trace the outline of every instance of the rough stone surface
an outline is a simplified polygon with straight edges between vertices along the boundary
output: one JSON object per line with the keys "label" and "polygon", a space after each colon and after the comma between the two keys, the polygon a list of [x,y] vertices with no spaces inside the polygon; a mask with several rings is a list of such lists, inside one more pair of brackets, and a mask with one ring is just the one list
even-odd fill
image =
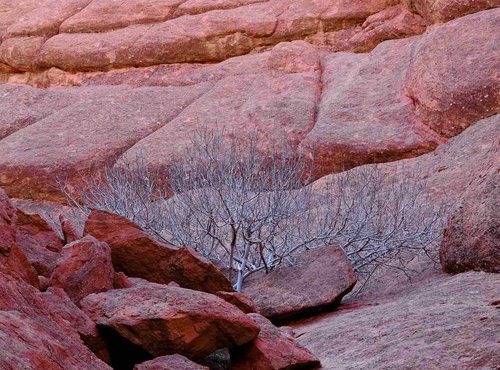
{"label": "rough stone surface", "polygon": [[250,298],[245,295],[241,293],[235,292],[226,292],[222,291],[215,294],[227,302],[232,304],[237,307],[241,310],[246,313],[257,313],[258,309]]}
{"label": "rough stone surface", "polygon": [[294,339],[283,331],[273,325],[269,320],[258,314],[248,314],[261,328],[259,335],[255,340],[241,347],[234,349],[231,354],[232,363],[230,369],[241,370],[251,369],[256,370],[279,370],[306,369],[317,368],[320,364],[319,360],[308,350],[297,344]]}
{"label": "rough stone surface", "polygon": [[96,343],[98,339],[95,324],[69,300],[63,291],[50,288],[48,292],[42,293],[33,287],[22,282],[14,280],[5,274],[0,273],[0,351],[2,355],[0,359],[0,368],[10,369],[15,368],[42,369],[111,369],[106,364],[98,359],[83,343],[80,336],[89,344]]}
{"label": "rough stone surface", "polygon": [[16,229],[15,224],[17,216],[16,211],[12,203],[5,193],[0,188],[0,272],[8,274],[15,278],[26,282],[36,287],[40,286],[36,272],[28,260],[26,256],[16,243]]}
{"label": "rough stone surface", "polygon": [[500,283],[500,275],[471,272],[441,279],[413,289],[402,295],[387,301],[371,302],[371,305],[361,305],[357,308],[330,313],[318,318],[294,325],[299,343],[315,354],[320,359],[324,369],[387,369],[418,368],[451,370],[456,369],[496,369],[500,364],[500,354],[498,350],[500,323],[498,304],[498,287]]}
{"label": "rough stone surface", "polygon": [[417,12],[430,22],[444,22],[472,13],[500,6],[500,2],[497,0],[473,0],[475,1],[466,0],[403,0],[402,3],[408,6],[413,11]]}
{"label": "rough stone surface", "polygon": [[135,366],[133,370],[207,370],[210,368],[197,364],[183,356],[177,354],[175,355],[171,355],[158,357],[153,360],[147,361]]}
{"label": "rough stone surface", "polygon": [[134,344],[144,349],[153,356],[159,356],[177,353],[193,358],[202,358],[218,349],[243,344],[255,338],[259,331],[259,326],[238,309],[215,296],[206,293],[175,287],[151,283],[144,283],[131,288],[114,290],[103,293],[90,295],[82,301],[82,307],[97,324],[110,328]]}
{"label": "rough stone surface", "polygon": [[257,273],[247,278],[242,291],[252,299],[262,315],[274,321],[282,321],[301,317],[328,308],[332,308],[339,304],[343,296],[351,291],[357,280],[351,265],[342,249],[335,246],[330,246],[305,251],[298,255],[294,266],[281,266],[268,273]]}
{"label": "rough stone surface", "polygon": [[[498,71],[500,67],[500,58],[493,56],[500,42],[500,9],[494,9],[463,17],[432,30],[426,34],[416,43],[413,51],[414,55],[407,73],[406,94],[413,100],[415,112],[420,121],[445,137],[451,137],[457,135],[472,123],[500,112],[500,95],[498,87]],[[485,55],[492,55],[492,58],[484,58]]]}
{"label": "rough stone surface", "polygon": [[29,261],[34,267],[38,274],[48,278],[54,269],[60,252],[63,246],[63,242],[46,220],[37,214],[28,214],[17,208],[16,233],[16,242],[26,255]]}
{"label": "rough stone surface", "polygon": [[448,220],[448,225],[445,231],[440,251],[440,259],[444,271],[451,273],[457,273],[471,270],[493,272],[500,273],[500,216],[498,212],[500,208],[500,158],[491,172],[478,179],[479,184],[475,183],[471,184],[469,189],[464,195],[461,204]]}
{"label": "rough stone surface", "polygon": [[111,249],[113,264],[116,271],[122,272],[131,277],[139,277],[156,283],[167,284],[173,281],[186,288],[214,293],[221,291],[233,291],[231,284],[223,274],[213,265],[204,258],[186,247],[178,248],[157,242],[144,232],[136,225],[127,219],[101,211],[92,211],[85,226],[85,233],[93,236],[97,239],[108,243]]}
{"label": "rough stone surface", "polygon": [[111,257],[111,251],[109,246],[105,243],[97,240],[91,236],[88,235],[81,239],[66,245],[63,249],[61,255],[53,272],[50,278],[50,286],[59,287],[63,289],[73,301],[77,304],[86,296],[93,293],[98,293],[113,289],[114,285],[114,272]]}

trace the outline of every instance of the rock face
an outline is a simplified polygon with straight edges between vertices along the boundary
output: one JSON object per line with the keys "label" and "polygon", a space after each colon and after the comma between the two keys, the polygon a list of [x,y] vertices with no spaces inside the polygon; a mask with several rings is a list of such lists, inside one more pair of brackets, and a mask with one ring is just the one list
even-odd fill
{"label": "rock face", "polygon": [[[33,5],[20,21],[6,14],[3,26],[4,36],[0,50],[1,70],[29,70],[25,73],[0,72],[0,81],[52,88],[39,89],[13,84],[0,85],[0,147],[0,185],[12,196],[65,202],[56,179],[66,179],[69,191],[82,186],[81,174],[102,166],[106,162],[119,164],[139,155],[154,169],[167,167],[199,127],[235,133],[243,139],[248,133],[257,132],[264,148],[269,148],[274,140],[285,139],[303,155],[317,158],[316,175],[321,176],[367,163],[392,161],[428,153],[478,120],[495,114],[499,107],[495,73],[498,68],[496,55],[498,4],[489,0],[475,2],[444,0],[440,2],[373,0],[360,4],[349,1],[301,1],[292,3],[288,0],[216,2],[142,0],[118,4],[95,0],[79,11],[82,1],[64,1],[64,12],[51,2],[43,8]],[[434,25],[421,35],[430,23],[456,18],[448,23]],[[430,16],[425,11],[446,13],[446,18]],[[336,50],[373,51],[369,53],[333,52]],[[176,63],[183,60],[205,63]]]}
{"label": "rock face", "polygon": [[62,288],[77,305],[84,297],[90,294],[104,292],[114,288],[114,272],[111,259],[111,250],[107,244],[87,235],[82,239],[69,244],[64,247],[60,257],[50,279],[50,285]]}
{"label": "rock face", "polygon": [[460,369],[496,368],[500,363],[500,354],[498,350],[498,334],[500,327],[498,316],[498,287],[500,283],[500,275],[471,272],[441,279],[419,287],[401,296],[369,306],[332,313],[311,321],[294,325],[298,338],[298,342],[317,355],[325,369],[399,369],[403,368]]}
{"label": "rock face", "polygon": [[258,314],[248,314],[262,329],[256,339],[250,343],[234,350],[231,355],[234,360],[231,368],[237,370],[253,369],[254,370],[267,370],[306,369],[317,368],[320,364],[319,360],[308,350],[298,345],[292,337],[286,334],[278,328],[272,325],[270,321]]}
{"label": "rock face", "polygon": [[[488,55],[500,42],[499,27],[500,9],[493,9],[463,17],[432,30],[423,36],[415,45],[413,52],[415,56],[407,72],[406,93],[413,102],[416,115],[424,124],[445,137],[453,137],[475,122],[500,112],[500,95],[498,88],[497,72],[500,68],[499,58],[483,59],[481,55]],[[439,63],[432,63],[438,59]]]}
{"label": "rock face", "polygon": [[255,313],[259,310],[257,308],[251,299],[243,294],[236,292],[226,292],[222,291],[215,294],[227,302],[232,304],[237,307],[242,311],[246,313]]}
{"label": "rock face", "polygon": [[458,273],[472,270],[492,272],[500,272],[500,218],[498,211],[500,204],[500,174],[498,170],[500,162],[497,162],[497,169],[493,168],[491,173],[480,179],[480,184],[471,184],[471,188],[465,193],[461,204],[448,220],[448,225],[445,231],[440,251],[440,257],[443,270],[449,273]]}
{"label": "rock face", "polygon": [[98,325],[110,328],[134,344],[144,349],[153,356],[159,356],[177,353],[193,358],[201,358],[219,349],[247,343],[256,337],[260,329],[249,317],[221,299],[209,294],[176,287],[150,283],[144,283],[131,288],[115,290],[88,296],[82,302],[83,308]]}
{"label": "rock face", "polygon": [[294,266],[281,266],[268,273],[257,273],[249,277],[242,290],[245,294],[252,298],[262,315],[274,321],[281,321],[301,317],[328,308],[332,308],[339,304],[343,296],[351,291],[357,280],[350,263],[342,249],[335,246],[330,246],[302,252],[297,258]]}
{"label": "rock face", "polygon": [[162,356],[157,358],[153,360],[147,361],[135,366],[133,370],[164,370],[168,369],[173,370],[208,370],[208,367],[203,366],[199,365],[184,357],[180,355],[171,355],[167,356]]}
{"label": "rock face", "polygon": [[231,284],[217,268],[195,252],[185,247],[177,249],[171,246],[157,242],[141,230],[138,226],[124,218],[101,211],[92,211],[85,226],[85,232],[110,245],[114,269],[123,272],[128,276],[142,278],[156,283],[167,284],[173,281],[186,288],[214,293],[221,291],[233,291]]}

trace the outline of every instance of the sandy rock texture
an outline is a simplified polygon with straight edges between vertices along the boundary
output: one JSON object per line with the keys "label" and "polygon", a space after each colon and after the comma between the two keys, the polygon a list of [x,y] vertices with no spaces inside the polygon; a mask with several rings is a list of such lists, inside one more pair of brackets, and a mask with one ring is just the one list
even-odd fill
{"label": "sandy rock texture", "polygon": [[317,355],[321,361],[324,369],[411,369],[415,368],[438,369],[494,369],[500,366],[500,355],[498,348],[500,325],[500,313],[498,307],[498,288],[500,284],[500,275],[471,272],[441,279],[419,287],[398,298],[387,301],[373,302],[368,306],[328,314],[294,326],[299,343]]}

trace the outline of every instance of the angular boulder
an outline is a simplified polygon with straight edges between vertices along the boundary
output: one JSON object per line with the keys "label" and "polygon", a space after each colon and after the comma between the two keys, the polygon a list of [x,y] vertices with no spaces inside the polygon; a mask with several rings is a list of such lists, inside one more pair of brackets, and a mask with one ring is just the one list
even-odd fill
{"label": "angular boulder", "polygon": [[233,291],[231,283],[227,279],[215,266],[198,254],[186,247],[178,248],[158,242],[153,239],[132,222],[122,217],[102,211],[93,210],[89,216],[85,226],[85,232],[104,242],[108,243],[111,249],[113,265],[116,271],[123,272],[128,276],[142,278],[152,282],[167,284],[173,281],[185,288],[215,293],[219,291]]}
{"label": "angular boulder", "polygon": [[441,244],[440,253],[441,264],[444,271],[450,273],[459,273],[473,270],[500,273],[500,174],[497,169],[493,171],[479,179],[466,191],[460,205],[449,218],[447,227],[444,232],[444,236]]}
{"label": "angular boulder", "polygon": [[45,293],[21,281],[17,281],[6,274],[0,273],[0,354],[0,368],[5,369],[86,369],[110,369],[105,363],[100,361],[84,344],[82,340],[99,353],[106,353],[95,325],[88,317],[72,303],[62,290],[51,288]]}
{"label": "angular boulder", "polygon": [[111,257],[111,251],[109,247],[106,243],[98,241],[93,237],[88,235],[83,238],[67,245],[63,249],[60,257],[50,279],[50,285],[56,287],[62,288],[77,305],[80,300],[90,294],[103,292],[114,288],[114,272]]}
{"label": "angular boulder", "polygon": [[241,293],[235,292],[225,292],[221,291],[216,293],[217,296],[221,298],[227,302],[232,304],[237,307],[242,311],[246,313],[255,313],[259,310],[257,308],[250,298],[245,295]]}
{"label": "angular boulder", "polygon": [[36,287],[39,286],[38,276],[22,250],[18,246],[15,241],[16,233],[15,223],[17,218],[15,209],[12,203],[1,188],[0,191],[0,272],[8,274],[20,280],[22,280]]}
{"label": "angular boulder", "polygon": [[28,214],[17,208],[17,219],[16,224],[17,228],[16,237],[16,241],[19,246],[25,253],[28,259],[40,276],[49,277],[55,267],[59,253],[63,246],[63,241],[56,233],[52,227],[38,214]]}
{"label": "angular boulder", "polygon": [[209,368],[198,364],[192,361],[181,355],[176,354],[174,355],[170,355],[158,357],[153,360],[147,361],[135,366],[133,370],[208,370]]}
{"label": "angular boulder", "polygon": [[88,295],[81,303],[84,310],[97,324],[112,330],[133,344],[145,350],[153,357],[178,353],[190,358],[202,358],[219,349],[241,345],[250,341],[256,337],[260,329],[255,323],[240,310],[211,294],[170,286],[152,283],[142,283],[131,288],[112,290],[104,293]]}
{"label": "angular boulder", "polygon": [[301,252],[297,257],[293,266],[282,265],[266,274],[265,272],[259,272],[249,277],[243,286],[243,292],[252,299],[262,315],[271,319],[274,323],[303,317],[322,310],[336,307],[340,302],[343,296],[351,291],[357,280],[355,273],[343,250],[336,246],[328,246]]}
{"label": "angular boulder", "polygon": [[241,347],[235,348],[231,353],[232,364],[231,369],[236,370],[244,370],[248,369],[257,370],[277,370],[310,369],[320,367],[320,361],[308,350],[295,342],[294,338],[290,336],[283,331],[273,325],[269,320],[258,314],[248,314],[261,328],[259,335],[255,340]]}

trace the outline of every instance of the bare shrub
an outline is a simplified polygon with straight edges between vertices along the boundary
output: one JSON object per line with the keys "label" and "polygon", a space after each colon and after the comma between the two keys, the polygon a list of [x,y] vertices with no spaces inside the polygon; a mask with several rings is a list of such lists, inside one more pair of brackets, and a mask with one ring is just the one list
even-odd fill
{"label": "bare shrub", "polygon": [[245,279],[251,274],[261,270],[270,270],[282,263],[294,264],[294,252],[331,244],[339,245],[344,249],[356,272],[368,278],[380,265],[404,269],[404,262],[417,252],[426,251],[442,234],[442,209],[428,199],[424,184],[409,173],[389,176],[381,171],[377,165],[365,166],[333,176],[321,185],[304,185],[309,179],[303,175],[311,172],[310,164],[300,158],[286,145],[276,145],[265,154],[259,150],[257,140],[253,137],[241,146],[233,139],[224,139],[223,134],[203,132],[196,135],[191,146],[172,164],[168,176],[168,187],[161,185],[165,180],[160,174],[151,172],[140,160],[124,163],[119,167],[108,166],[98,174],[86,178],[84,188],[79,195],[84,207],[106,210],[131,219],[160,240],[179,246],[189,246],[235,276],[235,290],[240,291]]}

